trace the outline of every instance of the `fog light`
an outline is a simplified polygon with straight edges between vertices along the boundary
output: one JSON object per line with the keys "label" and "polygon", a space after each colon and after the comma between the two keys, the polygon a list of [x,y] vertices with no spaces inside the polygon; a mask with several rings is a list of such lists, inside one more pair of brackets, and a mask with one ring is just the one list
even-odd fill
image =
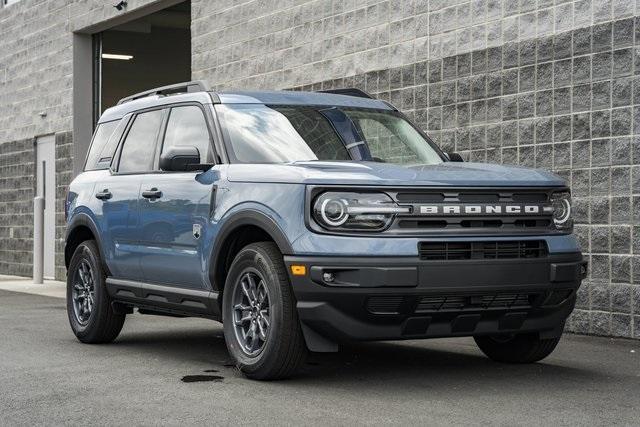
{"label": "fog light", "polygon": [[335,277],[333,273],[329,272],[324,272],[323,275],[323,280],[328,283],[332,283],[335,279]]}

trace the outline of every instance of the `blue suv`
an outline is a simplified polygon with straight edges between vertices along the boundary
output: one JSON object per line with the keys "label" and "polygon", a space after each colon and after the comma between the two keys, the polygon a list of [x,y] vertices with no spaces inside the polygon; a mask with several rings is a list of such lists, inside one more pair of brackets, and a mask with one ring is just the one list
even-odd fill
{"label": "blue suv", "polygon": [[100,116],[83,172],[71,183],[65,206],[67,222],[66,248],[68,317],[76,338],[85,343],[108,343],[117,337],[128,313],[199,317],[222,321],[228,350],[242,373],[253,379],[275,379],[290,376],[301,366],[308,352],[337,352],[340,343],[356,340],[388,340],[471,335],[489,358],[508,363],[531,363],[550,355],[558,342],[587,268],[572,230],[571,197],[565,180],[548,172],[518,167],[463,162],[458,153],[444,153],[394,106],[354,89],[319,92],[211,92],[199,81],[150,90],[124,99]]}

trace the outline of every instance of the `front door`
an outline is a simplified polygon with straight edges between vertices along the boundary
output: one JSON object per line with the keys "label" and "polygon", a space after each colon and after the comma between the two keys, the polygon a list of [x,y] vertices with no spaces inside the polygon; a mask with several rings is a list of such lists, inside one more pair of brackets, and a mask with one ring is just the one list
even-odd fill
{"label": "front door", "polygon": [[55,225],[56,186],[55,177],[55,135],[49,135],[37,138],[36,145],[36,156],[37,160],[36,171],[36,194],[45,199],[44,220],[44,247],[43,274],[45,278],[54,278],[55,274]]}
{"label": "front door", "polygon": [[[207,262],[203,257],[206,233],[211,216],[216,186],[219,175],[216,167],[205,172],[168,172],[160,171],[143,176],[140,194],[140,229],[141,265],[145,281],[191,288],[207,288],[204,274]],[[201,163],[210,163],[212,158],[212,140],[203,110],[195,105],[172,107],[167,118],[160,156],[171,146],[182,145],[195,146],[199,150]]]}
{"label": "front door", "polygon": [[[206,231],[210,216],[215,183],[218,176],[217,170],[213,169],[203,173],[192,172],[149,175],[142,179],[140,206],[140,237],[141,255],[140,259],[145,281],[192,288],[205,288],[203,262],[202,257]],[[155,193],[155,197],[144,197],[145,194],[150,195]]]}

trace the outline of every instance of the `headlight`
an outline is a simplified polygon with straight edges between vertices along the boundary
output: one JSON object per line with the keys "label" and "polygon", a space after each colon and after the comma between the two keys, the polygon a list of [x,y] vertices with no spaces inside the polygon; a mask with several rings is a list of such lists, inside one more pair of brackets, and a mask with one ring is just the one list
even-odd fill
{"label": "headlight", "polygon": [[316,221],[323,227],[330,230],[358,230],[362,231],[371,230],[382,230],[390,224],[395,214],[411,212],[409,207],[400,207],[387,195],[383,193],[330,192],[325,192],[318,196],[313,203],[313,215]]}
{"label": "headlight", "polygon": [[573,226],[571,203],[571,196],[569,192],[558,192],[552,194],[551,201],[553,208],[553,218],[556,228],[562,230],[571,230]]}

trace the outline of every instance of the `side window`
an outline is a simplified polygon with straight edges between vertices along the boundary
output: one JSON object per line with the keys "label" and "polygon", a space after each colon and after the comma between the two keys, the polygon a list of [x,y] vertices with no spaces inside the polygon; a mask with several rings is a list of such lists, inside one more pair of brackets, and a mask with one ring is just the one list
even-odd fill
{"label": "side window", "polygon": [[141,172],[148,171],[152,169],[154,157],[156,140],[162,120],[162,110],[148,111],[150,112],[141,113],[136,116],[123,144],[120,157],[118,172]]}
{"label": "side window", "polygon": [[[87,158],[85,166],[85,171],[104,169],[108,168],[119,137],[117,139],[114,134],[119,122],[123,121],[116,120],[104,123],[98,125],[95,132]],[[115,143],[110,142],[115,139]],[[121,135],[122,130],[120,130]]]}
{"label": "side window", "polygon": [[182,106],[172,108],[170,114],[167,125],[162,152],[163,154],[171,147],[183,145],[189,145],[194,146],[199,150],[201,163],[209,163],[211,156],[211,144],[207,124],[202,110],[196,106]]}

